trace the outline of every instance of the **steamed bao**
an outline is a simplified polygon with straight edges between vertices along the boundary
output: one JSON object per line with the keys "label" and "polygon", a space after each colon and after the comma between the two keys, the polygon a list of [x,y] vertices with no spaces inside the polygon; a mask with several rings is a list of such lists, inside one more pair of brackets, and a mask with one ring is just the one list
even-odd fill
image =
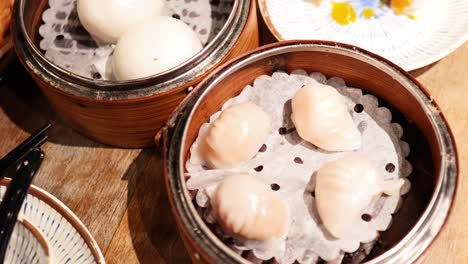
{"label": "steamed bao", "polygon": [[125,0],[78,0],[77,8],[80,21],[85,28],[98,43],[107,44],[115,44],[115,48],[109,64],[113,77],[117,80],[128,80],[148,77],[168,70],[188,60],[200,51],[203,47],[195,32],[183,22],[172,17],[164,16],[164,3],[160,0],[139,0],[135,1]]}
{"label": "steamed bao", "polygon": [[80,21],[83,26],[91,35],[94,39],[101,43],[115,44],[122,35],[132,26],[150,18],[162,15],[164,6],[163,2],[159,0],[107,0],[77,0],[77,10]]}
{"label": "steamed bao", "polygon": [[[402,179],[386,181],[368,157],[358,154],[350,154],[349,156],[324,164],[317,172],[317,180],[315,188],[317,210],[324,226],[334,238],[347,238],[354,222],[360,220],[361,213],[375,199],[384,194],[397,195],[403,183]],[[211,200],[214,216],[223,229],[229,234],[255,240],[268,240],[282,237],[288,232],[289,214],[286,204],[275,195],[266,184],[253,176],[244,174],[226,176],[217,187]],[[345,98],[331,86],[316,83],[302,86],[292,98],[292,119],[300,138],[328,151],[352,151],[361,148],[361,136],[347,108]],[[271,133],[270,117],[263,109],[251,102],[232,105],[223,110],[218,118],[211,123],[205,135],[201,138],[200,153],[205,165],[212,169],[223,169],[234,168],[253,158]]]}
{"label": "steamed bao", "polygon": [[126,80],[146,77],[166,71],[178,65],[191,58],[201,50],[202,46],[195,32],[191,29],[182,21],[166,16],[158,16],[145,21],[141,24],[135,25],[120,38],[115,48],[112,60],[112,66],[114,77],[118,80]]}

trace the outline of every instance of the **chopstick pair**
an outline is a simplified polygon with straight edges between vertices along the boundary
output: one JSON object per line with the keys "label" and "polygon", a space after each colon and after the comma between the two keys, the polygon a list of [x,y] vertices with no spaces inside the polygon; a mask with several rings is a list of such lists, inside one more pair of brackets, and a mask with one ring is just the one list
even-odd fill
{"label": "chopstick pair", "polygon": [[40,147],[48,138],[47,131],[52,125],[48,124],[34,134],[8,154],[4,158],[0,160],[0,179],[4,178],[9,169],[20,164],[15,176],[11,180],[2,201],[0,205],[0,263],[3,263],[6,255],[6,251],[20,210],[26,196],[29,188],[44,158],[44,154]]}
{"label": "chopstick pair", "polygon": [[8,169],[17,164],[32,150],[41,146],[48,138],[47,132],[50,128],[52,124],[47,124],[39,130],[33,134],[13,150],[0,160],[0,180],[4,178],[6,173],[7,173]]}

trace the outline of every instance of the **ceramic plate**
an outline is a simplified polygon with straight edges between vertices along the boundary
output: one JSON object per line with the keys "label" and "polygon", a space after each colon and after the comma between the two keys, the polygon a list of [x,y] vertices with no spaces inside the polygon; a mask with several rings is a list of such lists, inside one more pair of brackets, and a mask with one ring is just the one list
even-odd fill
{"label": "ceramic plate", "polygon": [[[307,39],[336,41],[350,44],[361,47],[389,59],[407,71],[417,69],[437,61],[450,53],[463,44],[468,39],[468,1],[464,0],[424,1],[414,1],[424,3],[424,5],[411,15],[396,14],[390,7],[382,5],[380,0],[338,0],[334,1],[324,0],[318,5],[314,4],[312,0],[258,0],[261,12],[268,27],[278,40]],[[356,15],[355,22],[345,25],[341,25],[332,18],[333,2],[345,2],[351,5]],[[370,19],[365,18],[363,11],[368,7],[374,11],[375,16]]]}
{"label": "ceramic plate", "polygon": [[43,237],[41,232],[36,228],[30,222],[23,218],[17,222],[13,231],[5,257],[5,263],[32,264],[50,264],[50,254],[49,245],[44,237]]}
{"label": "ceramic plate", "polygon": [[[26,219],[34,228],[40,232],[40,237],[44,237],[48,246],[50,258],[50,263],[65,264],[80,264],[105,263],[104,258],[96,242],[87,229],[71,210],[56,198],[38,187],[32,185],[20,212],[19,219]],[[21,243],[13,243],[16,241],[22,241],[19,239],[10,242],[8,251],[14,252],[14,249],[21,250]],[[4,195],[9,180],[5,179],[0,182],[0,198]],[[14,263],[42,263],[38,262],[21,261],[23,256],[14,256]]]}

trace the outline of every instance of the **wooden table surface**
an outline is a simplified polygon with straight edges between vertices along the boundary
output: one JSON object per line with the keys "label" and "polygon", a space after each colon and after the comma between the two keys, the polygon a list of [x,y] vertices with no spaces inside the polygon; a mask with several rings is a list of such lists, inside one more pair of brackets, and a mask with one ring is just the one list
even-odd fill
{"label": "wooden table surface", "polygon": [[[164,189],[161,157],[155,149],[131,150],[112,148],[92,141],[75,132],[63,123],[51,109],[43,96],[18,64],[11,65],[14,74],[0,85],[0,156],[4,155],[46,122],[50,121],[54,124],[50,140],[42,147],[47,155],[34,184],[44,189],[64,202],[86,225],[97,241],[108,263],[186,263],[190,260],[178,235]],[[435,264],[444,263],[468,263],[468,203],[463,201],[468,199],[468,186],[464,183],[468,176],[468,76],[468,42],[465,45],[441,61],[411,73],[427,87],[441,107],[451,126],[457,142],[460,160],[461,178],[455,205],[455,209],[442,233],[419,262]]]}

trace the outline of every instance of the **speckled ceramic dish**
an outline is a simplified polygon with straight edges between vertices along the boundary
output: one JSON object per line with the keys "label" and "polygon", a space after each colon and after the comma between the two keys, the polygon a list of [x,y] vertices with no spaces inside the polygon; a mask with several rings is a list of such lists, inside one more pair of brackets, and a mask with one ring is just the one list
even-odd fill
{"label": "speckled ceramic dish", "polygon": [[[38,187],[30,186],[29,193],[24,202],[18,218],[25,224],[16,225],[7,252],[5,263],[55,263],[59,264],[72,263],[91,264],[96,263],[101,264],[106,262],[96,242],[88,230],[72,211],[68,208],[59,200]],[[10,180],[5,179],[0,182],[0,196],[4,195],[8,184]]]}
{"label": "speckled ceramic dish", "polygon": [[[361,0],[339,1],[324,0],[318,5],[312,0],[258,0],[261,13],[269,29],[278,40],[306,39],[335,41],[355,45],[387,58],[407,71],[417,69],[437,61],[450,53],[463,44],[468,39],[468,1],[460,0],[432,1],[426,1],[419,12],[415,11],[413,15],[396,14],[393,9],[382,5],[380,0]],[[333,2],[344,2],[349,3],[348,7],[353,9],[355,21],[347,25],[341,25],[331,16],[334,6]],[[348,15],[346,8],[341,8],[338,13],[342,16]],[[372,14],[366,14],[365,10],[372,9]]]}

